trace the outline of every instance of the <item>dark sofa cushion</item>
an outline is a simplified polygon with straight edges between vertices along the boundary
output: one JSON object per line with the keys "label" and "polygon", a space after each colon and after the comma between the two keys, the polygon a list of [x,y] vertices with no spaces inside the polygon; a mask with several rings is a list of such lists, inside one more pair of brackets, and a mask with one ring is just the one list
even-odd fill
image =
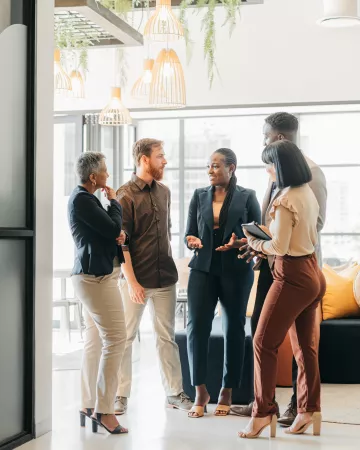
{"label": "dark sofa cushion", "polygon": [[360,317],[350,317],[346,318],[329,320],[321,322],[320,337],[319,359],[321,380],[324,383],[356,384],[360,383]]}

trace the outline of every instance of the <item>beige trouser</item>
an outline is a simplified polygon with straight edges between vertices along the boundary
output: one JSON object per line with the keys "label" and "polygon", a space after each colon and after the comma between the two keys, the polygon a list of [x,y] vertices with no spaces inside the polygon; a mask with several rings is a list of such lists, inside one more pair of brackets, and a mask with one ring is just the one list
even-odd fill
{"label": "beige trouser", "polygon": [[76,296],[82,303],[84,307],[84,317],[86,329],[81,378],[82,408],[95,408],[95,412],[106,414],[113,414],[118,378],[118,372],[124,353],[126,341],[126,330],[122,300],[118,285],[120,267],[115,267],[112,274],[99,277],[81,274],[72,276],[72,280]]}
{"label": "beige trouser", "polygon": [[[175,341],[175,331],[176,286],[173,285],[169,287],[154,289],[145,289],[145,293],[146,303],[149,302],[150,311],[156,336],[156,347],[160,363],[160,371],[163,385],[167,396],[175,396],[183,392],[181,367],[178,347]],[[127,339],[125,352],[119,373],[119,383],[117,395],[126,398],[130,397],[132,377],[132,344],[137,334],[143,313],[146,305],[139,304],[132,302],[129,295],[127,282],[123,278],[120,282],[121,294],[124,302],[127,333]]]}

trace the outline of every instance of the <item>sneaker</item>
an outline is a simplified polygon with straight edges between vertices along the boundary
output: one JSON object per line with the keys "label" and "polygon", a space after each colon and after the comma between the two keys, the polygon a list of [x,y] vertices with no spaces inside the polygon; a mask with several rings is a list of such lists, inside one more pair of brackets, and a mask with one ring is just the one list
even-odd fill
{"label": "sneaker", "polygon": [[117,396],[115,400],[115,415],[122,415],[126,412],[127,408],[128,399],[125,397],[123,397]]}
{"label": "sneaker", "polygon": [[167,399],[167,407],[184,411],[188,411],[192,408],[193,404],[190,398],[183,392],[176,396],[168,396]]}
{"label": "sneaker", "polygon": [[278,419],[278,422],[281,426],[290,427],[293,423],[297,415],[297,407],[291,403],[290,402],[287,409],[283,415]]}

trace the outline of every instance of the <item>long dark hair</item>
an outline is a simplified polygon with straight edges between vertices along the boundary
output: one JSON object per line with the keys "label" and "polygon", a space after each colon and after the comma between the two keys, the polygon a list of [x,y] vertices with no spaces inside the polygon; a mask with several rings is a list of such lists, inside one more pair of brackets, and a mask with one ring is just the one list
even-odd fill
{"label": "long dark hair", "polygon": [[220,228],[223,229],[227,221],[229,207],[237,184],[237,179],[235,175],[237,164],[237,158],[235,153],[231,149],[225,148],[221,148],[213,152],[221,154],[224,158],[224,162],[226,167],[230,167],[229,166],[234,164],[235,168],[230,179],[229,184],[225,198],[220,212],[219,223]]}
{"label": "long dark hair", "polygon": [[279,140],[269,145],[263,150],[262,157],[262,161],[266,164],[274,164],[276,175],[276,183],[278,188],[282,189],[288,187],[297,187],[309,182],[312,180],[312,174],[308,164],[301,150],[292,142],[285,140]]}

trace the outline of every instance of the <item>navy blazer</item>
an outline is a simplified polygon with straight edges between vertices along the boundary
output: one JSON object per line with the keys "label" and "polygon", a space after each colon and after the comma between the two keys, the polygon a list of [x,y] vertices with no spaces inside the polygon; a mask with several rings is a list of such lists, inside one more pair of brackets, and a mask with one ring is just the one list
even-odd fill
{"label": "navy blazer", "polygon": [[[199,238],[202,242],[203,248],[194,250],[194,255],[189,264],[189,267],[209,273],[212,256],[214,220],[213,211],[213,191],[212,186],[195,190],[190,204],[185,239],[187,245],[186,237],[191,235]],[[254,221],[261,223],[261,212],[259,203],[256,197],[255,191],[238,186],[236,186],[229,208],[227,220],[225,227],[223,239],[224,244],[228,242],[233,232],[237,235],[239,239],[245,237],[242,230],[242,224]],[[244,260],[238,258],[239,253],[237,249],[233,249],[226,252],[222,252],[222,264],[224,272],[235,272],[251,268],[253,264],[249,264]]]}
{"label": "navy blazer", "polygon": [[112,274],[114,265],[114,259],[117,255],[121,264],[124,260],[121,246],[117,245],[116,240],[120,235],[122,224],[122,206],[115,200],[111,200],[107,212],[104,208],[98,198],[81,186],[77,186],[73,191],[69,199],[68,206],[68,218],[71,231],[76,247],[76,251],[74,267],[71,275],[84,274],[102,276]]}

